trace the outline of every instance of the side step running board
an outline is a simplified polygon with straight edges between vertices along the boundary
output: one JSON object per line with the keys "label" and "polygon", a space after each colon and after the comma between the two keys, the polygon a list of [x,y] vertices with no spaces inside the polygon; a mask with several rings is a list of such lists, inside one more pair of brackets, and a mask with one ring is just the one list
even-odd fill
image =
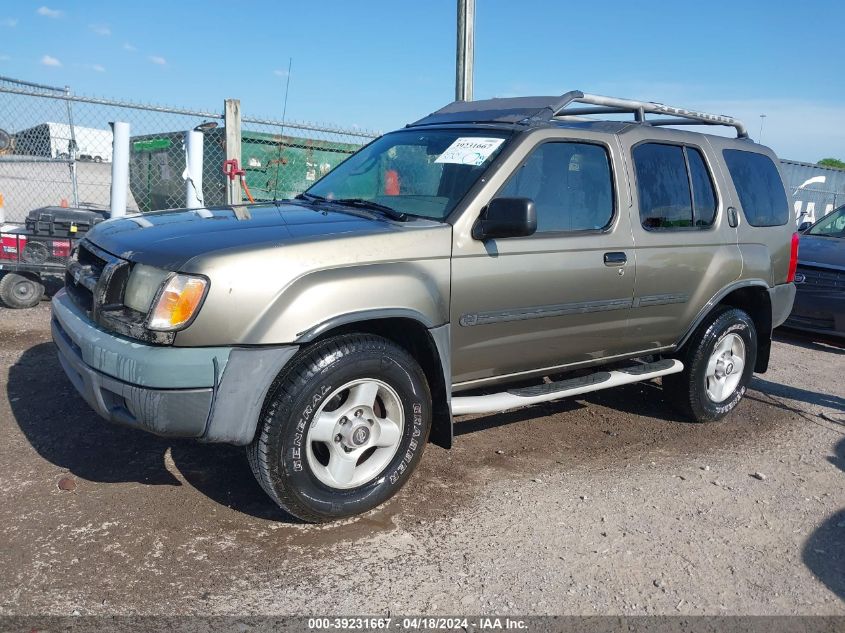
{"label": "side step running board", "polygon": [[453,415],[493,413],[577,395],[641,381],[646,381],[657,377],[681,372],[685,368],[679,360],[664,359],[651,363],[646,363],[609,371],[601,371],[585,376],[534,386],[515,389],[503,392],[477,396],[453,397],[451,405]]}

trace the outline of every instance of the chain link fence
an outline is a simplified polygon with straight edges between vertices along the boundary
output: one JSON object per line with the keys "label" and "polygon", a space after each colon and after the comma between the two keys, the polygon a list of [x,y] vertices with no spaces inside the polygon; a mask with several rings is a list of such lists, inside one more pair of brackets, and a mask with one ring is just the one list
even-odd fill
{"label": "chain link fence", "polygon": [[796,224],[800,225],[804,222],[815,222],[845,203],[845,193],[841,192],[802,187],[792,191],[792,203],[796,219]]}
{"label": "chain link fence", "polygon": [[[75,95],[71,90],[0,77],[0,194],[5,202],[5,222],[22,224],[30,210],[48,206],[75,206],[109,208],[111,184],[112,134],[109,122],[122,121],[130,123],[130,140],[128,209],[144,212],[186,206],[186,171],[185,133],[204,123],[217,123],[217,127],[204,126],[202,203],[209,206],[227,203],[227,180],[222,168],[226,158],[236,158],[245,171],[246,191],[255,201],[286,198],[301,192],[357,149],[378,135],[374,132],[323,125],[244,117],[226,120],[222,110],[199,111]],[[240,157],[234,146],[227,151],[227,124],[240,140]]]}
{"label": "chain link fence", "polygon": [[244,170],[249,193],[256,201],[288,198],[300,193],[377,135],[372,132],[350,129],[342,129],[326,125],[279,121],[243,116],[242,121],[241,163]]}

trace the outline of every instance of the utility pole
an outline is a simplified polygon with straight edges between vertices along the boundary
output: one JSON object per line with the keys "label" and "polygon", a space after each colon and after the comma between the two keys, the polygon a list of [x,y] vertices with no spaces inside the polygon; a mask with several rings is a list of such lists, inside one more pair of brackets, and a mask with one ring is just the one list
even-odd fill
{"label": "utility pole", "polygon": [[764,121],[767,115],[765,114],[760,114],[760,119],[761,121],[760,126],[760,130],[759,134],[758,143],[762,144],[763,127]]}
{"label": "utility pole", "polygon": [[475,0],[457,0],[457,39],[456,62],[456,101],[471,101],[473,97],[474,49],[474,32]]}

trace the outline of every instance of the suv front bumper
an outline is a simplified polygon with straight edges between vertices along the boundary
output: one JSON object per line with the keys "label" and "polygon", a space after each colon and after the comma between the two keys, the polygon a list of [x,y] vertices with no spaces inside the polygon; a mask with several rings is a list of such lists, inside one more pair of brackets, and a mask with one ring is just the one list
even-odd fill
{"label": "suv front bumper", "polygon": [[62,367],[75,388],[98,414],[109,421],[166,436],[196,438],[206,441],[247,444],[252,440],[263,403],[272,380],[297,350],[296,346],[257,348],[218,347],[208,348],[184,348],[146,345],[107,332],[91,322],[63,290],[54,296],[52,303],[52,333]]}
{"label": "suv front bumper", "polygon": [[840,290],[826,290],[818,291],[814,289],[799,286],[793,310],[784,324],[785,326],[812,332],[840,337],[845,337],[845,294]]}

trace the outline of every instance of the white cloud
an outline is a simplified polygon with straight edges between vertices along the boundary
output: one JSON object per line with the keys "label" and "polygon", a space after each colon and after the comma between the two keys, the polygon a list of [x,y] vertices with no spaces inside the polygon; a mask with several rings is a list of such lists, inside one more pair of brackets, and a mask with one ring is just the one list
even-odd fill
{"label": "white cloud", "polygon": [[152,55],[148,57],[150,62],[157,65],[163,66],[167,65],[167,61],[163,56]]}
{"label": "white cloud", "polygon": [[44,55],[41,59],[41,64],[45,66],[54,67],[62,67],[61,61],[56,58],[49,55]]}
{"label": "white cloud", "polygon": [[18,20],[14,18],[5,18],[0,20],[0,26],[12,28],[16,27],[18,23]]}
{"label": "white cloud", "polygon": [[90,24],[89,27],[91,31],[98,35],[103,36],[111,36],[111,31],[109,26],[104,24]]}
{"label": "white cloud", "polygon": [[64,16],[64,12],[60,10],[50,8],[46,6],[41,6],[36,10],[36,14],[53,19],[57,19]]}
{"label": "white cloud", "polygon": [[10,61],[12,59],[11,56],[3,54],[0,54],[0,62],[6,61]]}
{"label": "white cloud", "polygon": [[135,46],[128,42],[124,42],[123,47],[124,50],[131,52],[135,52],[138,50]]}
{"label": "white cloud", "polygon": [[279,77],[286,78],[289,74],[287,70],[279,69],[273,70],[273,74]]}

